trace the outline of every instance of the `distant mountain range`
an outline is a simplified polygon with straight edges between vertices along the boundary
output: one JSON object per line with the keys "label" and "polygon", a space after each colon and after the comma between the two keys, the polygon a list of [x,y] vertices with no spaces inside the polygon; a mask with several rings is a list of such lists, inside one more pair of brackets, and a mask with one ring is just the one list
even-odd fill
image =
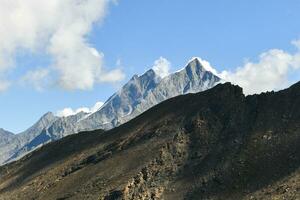
{"label": "distant mountain range", "polygon": [[[220,84],[206,91],[194,94],[181,95],[167,100],[149,109],[130,121],[108,131],[98,130],[71,135],[45,145],[16,161],[0,167],[0,200],[22,200],[26,199],[45,200],[139,200],[143,199],[148,200],[197,200],[201,199],[212,200],[266,200],[270,199],[291,200],[300,200],[300,194],[300,82],[287,89],[277,92],[269,92],[256,95],[245,96],[241,88],[228,83]],[[129,82],[136,84],[137,76]],[[146,91],[146,86],[138,89],[140,91]],[[124,114],[132,113],[129,108]],[[123,96],[121,92],[112,99],[119,95]]]}
{"label": "distant mountain range", "polygon": [[15,135],[12,133],[1,128],[0,129],[0,146],[3,145],[7,144],[9,142],[13,139]]}
{"label": "distant mountain range", "polygon": [[[10,158],[16,158],[15,154],[18,152],[25,146],[39,135],[41,134],[41,132],[55,121],[59,119],[59,118],[55,116],[51,113],[47,113],[37,122],[31,127],[25,131],[16,135],[13,134],[9,134],[9,138],[6,142],[0,142],[0,163],[4,163],[6,161],[13,160]],[[0,139],[2,141],[2,133]],[[40,143],[40,145],[42,144],[44,143]]]}
{"label": "distant mountain range", "polygon": [[66,117],[58,117],[50,112],[41,117],[41,119],[29,129],[19,134],[14,135],[6,131],[0,131],[0,164],[6,163],[17,159],[43,145],[51,141],[57,140],[71,134],[77,133],[81,131],[88,131],[98,129],[102,129],[107,130],[118,126],[132,119],[157,104],[170,98],[183,94],[200,92],[212,88],[222,80],[212,72],[205,68],[199,59],[194,58],[182,69],[163,78],[156,74],[154,70],[150,69],[141,76],[135,75],[117,92],[110,97],[99,110],[93,113],[87,113],[81,112],[77,114]]}

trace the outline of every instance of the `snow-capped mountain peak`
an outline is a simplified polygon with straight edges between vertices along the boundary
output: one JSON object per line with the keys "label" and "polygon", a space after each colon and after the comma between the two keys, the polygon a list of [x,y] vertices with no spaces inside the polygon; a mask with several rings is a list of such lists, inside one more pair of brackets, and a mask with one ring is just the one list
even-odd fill
{"label": "snow-capped mountain peak", "polygon": [[216,69],[214,69],[209,62],[199,57],[193,57],[186,63],[185,67],[181,68],[181,69],[176,71],[175,73],[178,72],[186,70],[189,67],[193,67],[198,69],[199,70],[204,71],[208,71],[212,73],[216,76],[218,76],[218,73]]}
{"label": "snow-capped mountain peak", "polygon": [[114,94],[102,105],[93,110],[93,112],[79,112],[69,116],[63,117],[54,116],[53,113],[47,113],[32,127],[23,133],[19,134],[14,143],[8,147],[0,147],[0,163],[6,160],[16,159],[28,152],[33,150],[41,145],[50,141],[59,139],[65,136],[82,131],[100,129],[111,129],[130,120],[159,103],[170,98],[183,94],[200,92],[214,87],[221,79],[216,75],[217,73],[208,62],[198,57],[193,57],[184,68],[174,73],[172,73],[162,78],[155,70],[151,69],[139,76],[135,75],[118,91]]}

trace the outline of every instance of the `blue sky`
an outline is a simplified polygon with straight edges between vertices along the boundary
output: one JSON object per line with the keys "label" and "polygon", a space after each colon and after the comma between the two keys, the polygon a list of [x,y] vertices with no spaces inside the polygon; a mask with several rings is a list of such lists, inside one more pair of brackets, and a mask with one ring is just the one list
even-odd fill
{"label": "blue sky", "polygon": [[[292,46],[291,41],[297,41],[300,37],[300,1],[296,0],[247,0],[243,1],[235,0],[226,0],[222,1],[212,0],[207,1],[191,0],[156,0],[148,1],[144,0],[136,1],[120,0],[116,3],[109,3],[108,7],[103,8],[106,12],[105,16],[96,16],[90,28],[83,37],[89,45],[104,54],[102,66],[108,71],[115,69],[122,71],[122,78],[117,81],[101,81],[93,83],[92,87],[84,88],[71,88],[61,87],[53,83],[39,89],[28,84],[29,80],[22,78],[27,72],[46,68],[55,62],[53,57],[62,52],[56,49],[49,54],[43,47],[34,48],[34,51],[25,45],[15,51],[14,66],[2,71],[2,78],[11,82],[10,87],[0,93],[0,127],[17,133],[29,127],[47,111],[55,112],[67,107],[75,109],[84,106],[91,107],[98,101],[104,101],[134,74],[140,74],[153,66],[154,61],[161,57],[166,58],[171,64],[171,72],[182,68],[191,57],[198,56],[206,60],[220,72],[226,70],[234,73],[237,67],[244,67],[248,63],[254,68],[266,63],[269,57],[275,65],[280,61],[273,59],[275,55],[282,54],[295,57],[298,53],[296,42]],[[300,80],[299,70],[288,71],[288,83]],[[59,72],[55,71],[49,75],[51,79],[55,79]],[[258,56],[266,52],[269,56],[265,60]],[[19,23],[25,23],[24,27],[30,28],[30,24],[22,21]],[[103,6],[99,0],[95,1],[95,5]],[[273,48],[281,51],[270,52]],[[102,12],[102,10],[90,11],[93,12]],[[241,78],[233,76],[236,80]],[[299,64],[294,64],[296,69]],[[278,67],[284,68],[284,64]],[[45,32],[38,32],[39,35]],[[13,21],[9,23],[17,23]]]}

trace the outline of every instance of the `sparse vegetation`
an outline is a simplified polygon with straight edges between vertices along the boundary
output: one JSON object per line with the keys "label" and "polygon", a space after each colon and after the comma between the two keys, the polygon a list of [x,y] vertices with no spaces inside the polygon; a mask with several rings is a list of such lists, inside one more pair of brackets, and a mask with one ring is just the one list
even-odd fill
{"label": "sparse vegetation", "polygon": [[170,99],[150,109],[140,116],[121,126],[107,132],[101,131],[86,132],[70,136],[44,146],[28,155],[20,160],[0,168],[0,199],[7,200],[22,199],[101,199],[105,200],[154,199],[213,199],[252,199],[300,199],[300,106],[300,82],[287,90],[244,97],[240,87],[227,83],[201,93],[185,95]]}

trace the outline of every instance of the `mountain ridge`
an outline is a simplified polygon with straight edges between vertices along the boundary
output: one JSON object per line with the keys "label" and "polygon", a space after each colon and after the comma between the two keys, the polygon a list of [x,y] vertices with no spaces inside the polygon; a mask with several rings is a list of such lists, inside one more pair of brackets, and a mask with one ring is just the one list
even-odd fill
{"label": "mountain ridge", "polygon": [[13,133],[2,128],[0,128],[0,146],[3,144],[7,143],[15,137],[14,133]]}
{"label": "mountain ridge", "polygon": [[27,143],[29,142],[36,137],[47,127],[58,118],[52,114],[54,113],[48,112],[42,116],[36,123],[26,130],[18,134],[14,135],[14,136],[10,141],[5,144],[0,145],[0,162],[1,164],[7,161],[15,152],[17,150],[21,148]]}
{"label": "mountain ridge", "polygon": [[300,147],[300,112],[299,108],[300,98],[300,82],[287,89],[277,92],[269,92],[258,95],[245,96],[240,87],[227,83],[218,85],[213,88],[200,93],[183,95],[171,98],[151,108],[139,116],[120,126],[106,132],[100,131],[84,132],[79,134],[68,136],[58,141],[48,144],[17,161],[0,168],[0,197],[4,199],[16,200],[21,198],[50,199],[152,199],[229,199],[295,199],[299,198],[298,188],[300,183]]}
{"label": "mountain ridge", "polygon": [[181,70],[171,74],[166,77],[162,78],[152,69],[147,70],[145,73],[139,76],[135,75],[119,90],[110,97],[96,112],[88,113],[81,112],[67,117],[58,117],[49,112],[40,118],[39,122],[40,126],[35,125],[24,132],[17,135],[15,139],[5,147],[5,146],[0,147],[0,164],[12,161],[21,157],[27,153],[47,143],[81,131],[88,131],[98,129],[103,129],[107,130],[120,125],[134,118],[153,106],[167,99],[178,95],[203,91],[212,87],[221,80],[221,79],[206,69],[199,59],[195,58],[188,62],[186,66]]}

